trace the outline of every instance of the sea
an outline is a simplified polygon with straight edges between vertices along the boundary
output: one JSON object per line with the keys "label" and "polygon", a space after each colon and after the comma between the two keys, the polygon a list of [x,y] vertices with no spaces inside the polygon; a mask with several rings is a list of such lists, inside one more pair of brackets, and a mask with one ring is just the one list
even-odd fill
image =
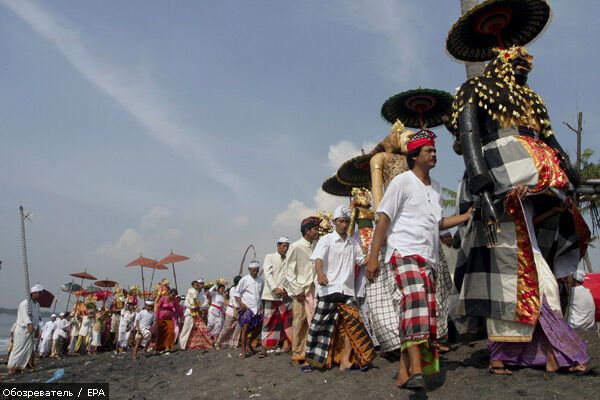
{"label": "sea", "polygon": [[10,330],[12,326],[16,320],[16,314],[13,315],[9,314],[0,313],[0,355],[6,355],[7,351],[10,334]]}

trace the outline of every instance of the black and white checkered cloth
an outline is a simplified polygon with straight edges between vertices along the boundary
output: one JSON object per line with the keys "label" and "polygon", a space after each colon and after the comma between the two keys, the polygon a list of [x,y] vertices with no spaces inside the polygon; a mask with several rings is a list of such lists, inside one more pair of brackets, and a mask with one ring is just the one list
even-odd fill
{"label": "black and white checkered cloth", "polygon": [[[308,334],[305,357],[307,363],[315,367],[322,368],[327,361],[328,353],[330,349],[331,342],[334,336],[338,317],[339,316],[338,301],[328,301],[329,296],[318,298],[314,316],[311,322]],[[351,297],[347,297],[344,303],[356,305],[355,300]]]}
{"label": "black and white checkered cloth", "polygon": [[446,338],[448,333],[448,323],[449,299],[452,292],[453,283],[449,271],[448,265],[443,251],[440,246],[439,259],[436,270],[435,287],[436,310],[437,318],[437,337],[441,339]]}
{"label": "black and white checkered cloth", "polygon": [[378,277],[372,282],[367,282],[366,287],[366,299],[369,309],[370,326],[380,346],[381,352],[389,352],[399,349],[401,344],[399,328],[400,326],[400,307],[401,293],[389,264],[382,264]]}

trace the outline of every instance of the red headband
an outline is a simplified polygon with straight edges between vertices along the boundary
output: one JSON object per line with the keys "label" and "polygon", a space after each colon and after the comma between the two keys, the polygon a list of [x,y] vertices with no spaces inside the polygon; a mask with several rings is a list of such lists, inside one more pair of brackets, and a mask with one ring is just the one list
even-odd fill
{"label": "red headband", "polygon": [[435,140],[436,136],[433,132],[426,130],[422,130],[413,136],[413,137],[407,144],[407,152],[411,152],[424,146],[430,146],[435,147]]}

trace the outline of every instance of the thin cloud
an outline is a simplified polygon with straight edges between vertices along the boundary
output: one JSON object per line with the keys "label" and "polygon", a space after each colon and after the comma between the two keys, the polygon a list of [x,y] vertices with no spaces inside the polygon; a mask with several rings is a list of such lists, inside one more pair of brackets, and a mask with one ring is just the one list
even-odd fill
{"label": "thin cloud", "polygon": [[1,0],[6,6],[43,37],[55,45],[60,52],[80,74],[124,108],[137,122],[145,128],[145,133],[155,140],[168,146],[173,150],[184,155],[190,155],[203,162],[203,166],[209,176],[222,183],[238,195],[243,192],[243,183],[236,175],[222,166],[215,156],[216,151],[189,134],[189,130],[180,125],[166,108],[157,91],[150,82],[143,80],[136,74],[120,70],[97,57],[86,45],[78,33],[50,13],[27,0]]}

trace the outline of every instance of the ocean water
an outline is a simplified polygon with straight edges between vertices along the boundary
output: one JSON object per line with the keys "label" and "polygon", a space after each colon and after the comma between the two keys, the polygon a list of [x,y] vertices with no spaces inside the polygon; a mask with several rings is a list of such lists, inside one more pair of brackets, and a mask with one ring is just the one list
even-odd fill
{"label": "ocean water", "polygon": [[16,320],[16,315],[12,315],[0,313],[0,355],[4,355],[7,353],[8,345],[10,334],[10,330],[12,326]]}

